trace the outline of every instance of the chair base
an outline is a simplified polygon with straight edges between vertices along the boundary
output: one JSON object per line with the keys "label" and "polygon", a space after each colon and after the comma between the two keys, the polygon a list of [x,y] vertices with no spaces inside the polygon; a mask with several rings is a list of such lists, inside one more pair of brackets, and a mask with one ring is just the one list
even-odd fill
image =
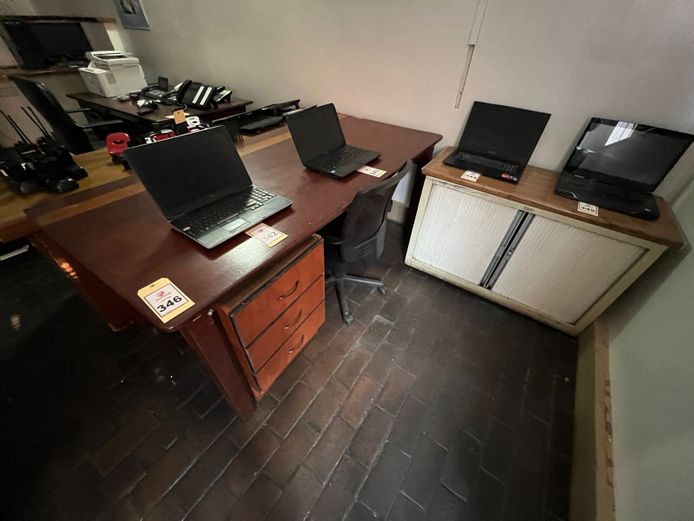
{"label": "chair base", "polygon": [[384,283],[376,279],[346,274],[330,274],[326,279],[326,284],[335,284],[338,300],[343,321],[346,325],[351,325],[354,319],[350,312],[345,287],[345,282],[347,281],[371,287],[376,287],[378,292],[384,296],[386,292]]}

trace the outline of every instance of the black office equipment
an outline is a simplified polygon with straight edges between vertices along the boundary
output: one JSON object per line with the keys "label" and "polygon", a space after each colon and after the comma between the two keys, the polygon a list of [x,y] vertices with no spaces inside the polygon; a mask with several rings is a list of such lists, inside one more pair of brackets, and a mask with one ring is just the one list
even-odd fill
{"label": "black office equipment", "polygon": [[296,111],[299,107],[299,99],[267,105],[260,108],[226,117],[217,119],[212,121],[212,125],[222,125],[228,130],[235,142],[240,142],[242,139],[242,134],[258,134],[270,128],[281,125],[285,120],[285,115]]}
{"label": "black office equipment", "polygon": [[345,281],[377,288],[381,294],[385,294],[384,283],[378,280],[346,273],[353,270],[363,270],[377,263],[384,249],[388,213],[392,205],[392,196],[399,182],[407,175],[415,172],[415,164],[410,160],[398,171],[388,178],[374,185],[359,191],[343,216],[332,222],[320,232],[324,239],[326,265],[329,275],[326,279],[326,284],[335,284],[343,321],[349,325],[353,320],[348,304],[344,285]]}
{"label": "black office equipment", "polygon": [[555,189],[557,194],[601,207],[649,220],[657,219],[659,213],[655,198],[652,193],[694,140],[693,135],[637,123],[594,117],[590,121],[563,169]]}
{"label": "black office equipment", "polygon": [[231,238],[292,204],[290,200],[254,186],[228,132],[221,125],[207,129],[128,149],[123,154],[173,228],[209,249]]}
{"label": "black office equipment", "polygon": [[219,93],[224,90],[224,86],[212,86],[190,80],[185,80],[178,88],[176,96],[176,100],[178,104],[203,110],[207,110],[212,105],[216,105],[215,96]]}
{"label": "black office equipment", "polygon": [[346,144],[337,113],[333,104],[325,105],[306,109],[285,118],[295,145],[302,162],[307,168],[338,177],[344,177],[370,162],[379,157],[381,153],[356,147]]}
{"label": "black office equipment", "polygon": [[107,129],[111,132],[123,130],[126,125],[124,121],[118,120],[104,120],[96,119],[84,124],[78,123],[71,118],[69,114],[76,113],[82,113],[93,118],[99,118],[98,114],[86,108],[70,110],[65,110],[55,97],[46,87],[43,83],[28,78],[13,76],[12,80],[17,86],[27,99],[46,120],[51,126],[55,139],[60,143],[68,148],[70,152],[77,154],[93,150],[87,131]]}
{"label": "black office equipment", "polygon": [[149,85],[142,89],[141,93],[144,97],[155,100],[161,100],[166,97],[172,94],[172,91],[169,90],[168,82],[168,78],[159,76],[157,84]]}
{"label": "black office equipment", "polygon": [[517,108],[475,101],[457,148],[449,157],[444,160],[444,164],[471,171],[517,184],[535,148],[550,117],[550,114]]}
{"label": "black office equipment", "polygon": [[65,64],[86,63],[85,52],[93,50],[79,22],[67,20],[37,20],[26,17],[3,17],[2,22],[3,33],[10,49],[20,65],[25,68],[40,68],[58,64]]}
{"label": "black office equipment", "polygon": [[14,192],[23,195],[38,191],[57,192],[66,192],[77,189],[79,185],[75,180],[86,177],[87,173],[77,164],[65,147],[56,142],[31,108],[21,107],[25,114],[38,128],[43,135],[33,143],[14,119],[0,110],[0,112],[17,134],[20,140],[10,149],[3,149],[0,155],[0,174]]}

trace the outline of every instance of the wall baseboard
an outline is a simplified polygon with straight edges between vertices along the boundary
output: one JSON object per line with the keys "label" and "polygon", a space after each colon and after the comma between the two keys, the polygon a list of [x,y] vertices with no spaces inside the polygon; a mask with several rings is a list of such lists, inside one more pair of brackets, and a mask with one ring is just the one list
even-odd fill
{"label": "wall baseboard", "polygon": [[615,521],[615,513],[613,471],[611,396],[609,370],[609,338],[606,320],[598,319],[578,337],[578,360],[576,382],[573,455],[571,487],[570,521]]}

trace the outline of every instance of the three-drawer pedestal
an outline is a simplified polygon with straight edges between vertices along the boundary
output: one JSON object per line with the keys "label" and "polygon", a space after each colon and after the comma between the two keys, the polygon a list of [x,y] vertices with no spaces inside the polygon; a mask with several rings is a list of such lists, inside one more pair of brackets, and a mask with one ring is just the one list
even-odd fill
{"label": "three-drawer pedestal", "polygon": [[224,302],[217,309],[235,354],[243,370],[250,387],[256,399],[260,399],[268,390],[285,369],[301,352],[325,321],[324,297],[325,293],[323,243],[319,236],[313,235],[310,240],[283,257],[282,261],[251,283],[241,298]]}

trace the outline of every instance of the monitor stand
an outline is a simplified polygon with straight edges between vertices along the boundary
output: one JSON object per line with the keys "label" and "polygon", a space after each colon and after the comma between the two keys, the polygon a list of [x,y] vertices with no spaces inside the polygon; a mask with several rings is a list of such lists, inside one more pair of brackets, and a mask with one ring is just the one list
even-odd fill
{"label": "monitor stand", "polygon": [[651,193],[638,191],[607,183],[594,179],[579,177],[567,172],[562,172],[555,188],[555,192],[559,195],[603,208],[612,210],[646,220],[655,220],[660,216],[655,197]]}

